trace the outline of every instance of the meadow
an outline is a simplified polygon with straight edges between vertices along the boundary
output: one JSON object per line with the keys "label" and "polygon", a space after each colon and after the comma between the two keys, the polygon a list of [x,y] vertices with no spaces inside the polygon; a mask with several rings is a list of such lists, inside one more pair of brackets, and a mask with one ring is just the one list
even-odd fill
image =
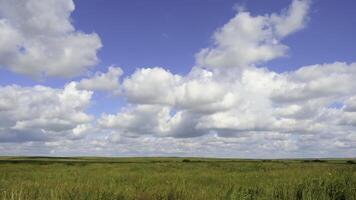
{"label": "meadow", "polygon": [[354,160],[344,160],[340,159],[328,160],[256,160],[189,158],[58,158],[36,157],[0,157],[0,199],[34,199],[53,200],[60,199],[87,200],[92,199],[119,200],[123,199],[152,200],[166,200],[185,199],[199,200],[222,199],[258,199],[269,200],[274,199],[297,200],[305,199],[310,200],[356,200],[356,165]]}

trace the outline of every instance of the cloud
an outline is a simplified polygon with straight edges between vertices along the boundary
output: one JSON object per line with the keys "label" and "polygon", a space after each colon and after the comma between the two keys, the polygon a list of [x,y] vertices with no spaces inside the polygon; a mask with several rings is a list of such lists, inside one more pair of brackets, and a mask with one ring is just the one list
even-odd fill
{"label": "cloud", "polygon": [[305,27],[305,25],[308,19],[307,15],[309,10],[310,5],[310,1],[306,0],[293,0],[289,8],[286,10],[280,15],[273,14],[270,16],[272,23],[274,23],[276,34],[280,37],[284,37]]}
{"label": "cloud", "polygon": [[344,103],[345,103],[345,110],[348,111],[352,112],[356,112],[356,95],[355,95],[351,97],[347,99],[346,99]]}
{"label": "cloud", "polygon": [[[240,9],[236,16],[215,32],[213,36],[214,44],[196,53],[196,64],[187,75],[175,74],[162,67],[139,68],[131,75],[121,78],[123,71],[118,67],[109,67],[107,72],[98,72],[77,82],[68,83],[62,90],[43,86],[23,87],[17,85],[0,87],[0,142],[0,150],[6,153],[36,151],[65,155],[81,154],[104,155],[154,155],[172,155],[242,157],[277,157],[354,156],[356,149],[356,85],[353,80],[356,75],[356,63],[338,62],[303,66],[296,70],[279,73],[270,70],[262,64],[273,59],[286,55],[289,47],[281,43],[284,38],[304,28],[307,24],[310,2],[305,0],[294,0],[289,7],[281,12],[257,16],[253,16],[248,12]],[[0,40],[0,44],[7,48],[0,48],[0,56],[11,57],[13,51],[25,52],[25,49],[17,47],[17,37],[21,40],[24,27],[32,40],[38,34],[44,32],[46,37],[62,37],[74,34],[86,35],[76,32],[68,19],[73,6],[63,3],[62,7],[55,8],[64,11],[68,14],[59,16],[61,23],[55,24],[43,22],[38,25],[34,22],[16,22],[22,26],[13,25],[21,16],[7,16],[8,20],[3,20],[0,24],[6,28],[0,30],[1,35],[13,35],[16,40]],[[126,104],[117,112],[103,113],[95,119],[84,111],[90,103],[93,91],[119,92]],[[22,142],[22,146],[13,151],[5,150],[13,142]],[[57,15],[48,14],[44,19],[55,19]]]}
{"label": "cloud", "polygon": [[[162,138],[174,138],[179,141],[188,139],[192,141],[196,138],[210,138],[206,145],[211,144],[216,148],[221,145],[237,145],[246,150],[248,154],[283,150],[294,156],[305,155],[313,151],[318,155],[331,154],[330,151],[341,153],[338,149],[342,146],[352,152],[351,146],[356,143],[355,132],[355,118],[353,101],[356,93],[356,86],[352,81],[356,74],[356,65],[340,62],[313,65],[301,67],[297,70],[281,73],[274,72],[266,68],[256,66],[266,61],[285,55],[288,47],[280,43],[281,39],[303,28],[308,20],[309,1],[294,0],[288,9],[279,14],[253,16],[245,11],[240,11],[237,15],[214,34],[215,46],[203,50],[197,54],[197,65],[185,76],[174,74],[160,67],[138,69],[130,76],[125,79],[123,85],[123,94],[127,99],[129,105],[116,114],[103,114],[98,122],[102,128],[113,131],[111,137],[119,135],[121,139],[126,137],[139,138],[145,137]],[[198,147],[202,148],[203,143],[196,142]],[[327,144],[328,148],[320,147]]]}
{"label": "cloud", "polygon": [[280,14],[275,14],[259,16],[252,16],[249,12],[241,10],[226,24],[215,32],[213,36],[214,44],[212,47],[202,49],[201,51],[196,54],[197,65],[219,71],[234,70],[239,72],[241,69],[260,64],[285,55],[288,49],[289,48],[280,42],[283,38],[296,31],[302,29],[305,25],[309,7],[309,2],[305,0],[294,0],[289,8]]}
{"label": "cloud", "polygon": [[164,129],[163,127],[169,117],[169,108],[167,107],[151,105],[140,105],[129,108],[126,108],[121,112],[115,115],[111,115],[103,114],[99,120],[98,123],[101,127],[106,128],[114,128],[126,135],[134,136],[144,134],[155,134],[160,131]]}
{"label": "cloud", "polygon": [[123,73],[122,69],[120,67],[110,66],[107,72],[105,73],[100,72],[96,72],[92,77],[82,79],[78,82],[77,87],[80,89],[98,91],[109,91],[113,93],[114,94],[119,94],[120,92],[120,84],[119,80],[121,76]]}
{"label": "cloud", "polygon": [[32,0],[26,1],[18,0],[12,1],[0,0],[0,67],[4,68],[16,73],[28,75],[35,78],[41,78],[50,76],[59,77],[71,77],[79,75],[96,64],[98,60],[96,54],[102,45],[98,35],[94,33],[86,34],[76,30],[71,22],[70,15],[74,10],[74,5],[72,0]]}
{"label": "cloud", "polygon": [[137,70],[128,78],[124,79],[123,86],[125,91],[125,95],[130,102],[154,104],[173,104],[174,99],[174,95],[172,91],[171,91],[180,80],[182,78],[178,75],[173,75],[168,71],[162,68],[158,67],[152,68],[142,68]]}
{"label": "cloud", "polygon": [[299,101],[305,101],[317,98],[332,98],[337,99],[341,97],[356,93],[356,85],[353,80],[356,74],[356,63],[349,64],[340,62],[330,63],[332,64],[315,65],[302,67],[295,71],[283,74],[284,79],[280,89],[275,91],[273,97],[274,101],[286,102]]}
{"label": "cloud", "polygon": [[48,141],[60,138],[71,139],[75,139],[84,134],[83,130],[91,123],[93,117],[85,113],[85,109],[90,103],[92,92],[83,90],[77,90],[75,83],[69,83],[62,89],[56,89],[44,86],[22,87],[17,85],[5,86],[0,86],[0,142],[14,142],[37,141],[39,140]]}
{"label": "cloud", "polygon": [[[204,112],[209,112],[218,109],[228,109],[229,107],[235,100],[232,94],[228,93],[223,83],[216,80],[214,80],[213,73],[203,69],[196,69],[187,76],[183,77],[179,75],[175,75],[170,72],[169,71],[159,67],[153,68],[145,68],[136,70],[131,76],[126,78],[123,83],[125,96],[129,102],[139,104],[150,104],[172,106],[182,109],[193,110]],[[209,92],[204,91],[205,88],[209,88]]]}

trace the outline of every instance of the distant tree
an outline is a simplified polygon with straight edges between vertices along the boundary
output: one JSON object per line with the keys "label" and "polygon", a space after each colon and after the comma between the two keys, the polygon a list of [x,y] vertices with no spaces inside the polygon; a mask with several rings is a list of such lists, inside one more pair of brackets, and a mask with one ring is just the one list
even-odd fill
{"label": "distant tree", "polygon": [[353,160],[349,160],[345,163],[350,164],[356,164],[356,162]]}

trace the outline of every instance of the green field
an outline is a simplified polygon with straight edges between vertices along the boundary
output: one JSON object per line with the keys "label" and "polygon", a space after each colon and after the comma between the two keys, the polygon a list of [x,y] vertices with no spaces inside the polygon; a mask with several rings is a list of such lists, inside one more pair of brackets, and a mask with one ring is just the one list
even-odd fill
{"label": "green field", "polygon": [[338,159],[332,160],[248,160],[226,159],[176,158],[57,158],[35,157],[0,157],[0,200],[7,199],[42,199],[46,200],[57,199],[138,199],[142,200],[157,199],[166,199],[170,200],[179,199],[207,200],[212,199],[282,199],[291,200],[296,199],[321,200],[336,199],[340,200],[345,199],[356,200],[356,166],[355,161]]}

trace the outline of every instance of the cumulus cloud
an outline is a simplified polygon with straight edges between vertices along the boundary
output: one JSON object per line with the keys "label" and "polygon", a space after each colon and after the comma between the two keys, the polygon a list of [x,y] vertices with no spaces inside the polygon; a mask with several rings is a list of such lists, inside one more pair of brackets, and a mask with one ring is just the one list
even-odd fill
{"label": "cumulus cloud", "polygon": [[96,33],[86,34],[76,30],[71,22],[70,15],[75,8],[72,0],[31,0],[27,1],[17,0],[13,1],[1,0],[0,3],[0,67],[4,68],[16,73],[28,75],[37,78],[41,78],[49,76],[66,77],[72,77],[80,74],[96,64],[98,60],[96,54],[102,45],[99,36]]}
{"label": "cumulus cloud", "polygon": [[48,141],[60,138],[73,139],[83,136],[83,135],[93,119],[93,117],[85,112],[86,107],[90,104],[92,93],[91,91],[81,90],[76,89],[75,83],[69,83],[62,89],[56,89],[44,86],[22,87],[17,85],[5,86],[0,86],[0,142],[15,142],[36,141],[40,140],[44,141]]}
{"label": "cumulus cloud", "polygon": [[310,100],[316,98],[321,98],[334,97],[335,99],[355,93],[356,85],[353,80],[355,76],[356,72],[356,63],[349,64],[340,62],[336,62],[331,64],[315,65],[302,67],[295,71],[283,74],[284,79],[282,84],[280,90],[275,91],[273,98],[276,101],[285,101],[289,102],[294,101],[303,101]]}
{"label": "cumulus cloud", "polygon": [[[173,106],[181,109],[194,110],[203,112],[207,112],[222,108],[228,109],[229,107],[235,100],[232,94],[227,92],[222,82],[215,80],[212,72],[202,69],[196,69],[187,76],[183,77],[179,75],[175,75],[165,69],[158,67],[153,68],[145,68],[136,70],[131,76],[126,78],[123,83],[125,95],[129,102],[139,104],[151,104]],[[204,91],[204,88],[209,88],[209,92]]]}
{"label": "cumulus cloud", "polygon": [[154,104],[172,104],[174,100],[174,95],[171,90],[180,81],[181,77],[178,75],[173,75],[168,71],[164,69],[159,67],[153,68],[144,68],[136,70],[130,77],[125,79],[123,83],[123,86],[125,90],[125,95],[130,102]]}
{"label": "cumulus cloud", "polygon": [[[102,128],[114,131],[112,136],[140,138],[144,137],[173,138],[180,140],[209,137],[209,144],[215,147],[236,140],[233,144],[244,148],[251,153],[256,148],[267,152],[279,149],[298,157],[298,152],[304,155],[309,151],[315,151],[316,155],[330,154],[331,149],[335,151],[341,146],[350,148],[355,142],[355,122],[354,97],[356,93],[356,86],[352,81],[356,74],[356,64],[339,62],[300,67],[298,70],[281,73],[277,73],[257,65],[284,55],[289,48],[280,42],[283,38],[305,27],[308,19],[309,1],[294,0],[290,6],[279,14],[252,16],[249,12],[240,10],[238,14],[214,34],[214,46],[201,50],[196,56],[197,64],[186,76],[178,75],[159,67],[138,69],[130,76],[125,79],[123,85],[123,93],[128,101],[128,106],[116,114],[103,114],[98,121]],[[328,149],[320,148],[325,144],[329,145]]]}
{"label": "cumulus cloud", "polygon": [[[281,42],[285,37],[304,28],[307,24],[310,2],[306,0],[293,0],[288,8],[279,13],[255,16],[244,10],[239,10],[236,16],[215,32],[213,36],[214,44],[196,53],[196,64],[187,75],[175,74],[162,67],[139,68],[132,74],[125,77],[121,83],[122,70],[117,67],[109,67],[107,72],[98,72],[87,78],[67,84],[62,90],[43,86],[23,87],[14,85],[0,87],[0,142],[25,142],[23,149],[19,148],[17,152],[23,152],[27,149],[40,144],[42,150],[64,154],[74,152],[97,154],[122,155],[176,155],[262,157],[349,156],[356,152],[356,85],[353,80],[356,75],[356,63],[338,62],[303,66],[296,70],[280,73],[272,71],[262,65],[268,61],[286,55],[288,47]],[[22,27],[32,31],[27,32],[33,39],[39,32],[45,32],[48,37],[66,37],[72,34],[83,34],[75,31],[68,19],[73,7],[65,4],[57,9],[67,11],[61,26],[43,23],[37,26],[35,22],[17,22],[22,25],[12,26],[20,16],[5,15],[13,21],[3,20],[0,25],[7,28],[0,29],[0,34],[23,38]],[[110,91],[116,94],[120,92],[126,103],[118,112],[102,113],[93,124],[92,117],[85,112],[92,95],[93,91]],[[26,52],[24,48],[19,48],[15,40],[5,40],[0,38],[0,44],[8,48],[0,48],[0,56],[11,57],[13,51]],[[6,143],[0,149],[6,152]],[[49,14],[48,20],[57,17]],[[96,134],[87,134],[95,130]]]}
{"label": "cumulus cloud", "polygon": [[160,131],[164,129],[164,125],[169,117],[169,108],[160,106],[150,105],[140,105],[130,108],[126,108],[121,112],[115,115],[109,115],[105,114],[100,118],[98,122],[101,127],[106,128],[116,128],[124,134],[133,136],[143,134],[155,134]]}
{"label": "cumulus cloud", "polygon": [[241,10],[226,24],[215,32],[213,36],[214,44],[212,47],[202,49],[202,50],[196,54],[197,65],[215,70],[222,71],[229,69],[234,69],[237,71],[250,66],[260,64],[278,57],[284,56],[289,48],[281,43],[282,39],[292,33],[303,28],[306,22],[309,6],[309,2],[306,0],[294,0],[288,9],[280,14],[275,14],[259,16],[252,16],[249,12]]}
{"label": "cumulus cloud", "polygon": [[107,72],[106,73],[98,72],[96,72],[92,77],[81,79],[77,85],[79,89],[91,90],[98,91],[109,91],[114,93],[115,94],[119,94],[120,92],[120,84],[119,80],[121,76],[123,73],[122,69],[120,67],[110,66]]}
{"label": "cumulus cloud", "polygon": [[311,1],[305,0],[294,0],[288,9],[283,11],[280,15],[273,14],[270,16],[272,23],[274,23],[276,34],[280,37],[284,37],[305,27],[305,25],[308,19],[307,15],[309,10],[310,2]]}
{"label": "cumulus cloud", "polygon": [[[270,150],[280,150],[291,151],[289,155],[299,152],[303,155],[311,155],[308,151],[314,151],[315,155],[322,155],[332,151],[338,152],[340,145],[350,148],[356,143],[355,132],[356,116],[353,107],[353,101],[356,90],[356,86],[350,83],[348,78],[355,77],[355,64],[337,63],[302,67],[298,70],[279,74],[264,68],[251,68],[243,71],[242,78],[232,81],[214,79],[214,74],[199,72],[201,79],[191,74],[186,77],[180,77],[171,88],[166,88],[164,93],[170,93],[171,100],[166,102],[166,96],[157,96],[153,100],[142,98],[140,102],[136,100],[117,114],[103,114],[98,122],[101,128],[115,131],[111,137],[119,135],[123,137],[127,136],[136,138],[147,137],[172,137],[182,141],[186,138],[205,137],[205,135],[216,134],[216,140],[211,138],[210,144],[226,138],[231,141],[235,138],[243,138],[238,145],[244,146],[250,143],[254,148]],[[314,82],[319,83],[322,78],[321,85],[333,83],[342,77],[344,82],[339,82],[337,87],[329,87],[320,89]],[[203,94],[190,97],[186,91],[181,92],[181,88],[192,87],[188,90],[196,90],[195,84],[201,85],[195,94]],[[209,81],[214,81],[218,89],[218,95],[209,92],[210,87],[214,90],[214,86],[209,85]],[[303,76],[305,70],[315,70],[315,74],[309,77]],[[321,151],[318,147],[328,144],[329,148]],[[340,102],[340,107],[334,107],[335,102]],[[303,88],[313,88],[312,92],[308,90]],[[325,71],[328,71],[329,76],[325,76]],[[144,82],[145,87],[151,86]],[[254,150],[249,148],[250,154]],[[193,81],[193,86],[188,86]],[[169,77],[175,77],[172,73]]]}
{"label": "cumulus cloud", "polygon": [[351,97],[347,99],[346,98],[345,105],[345,110],[348,111],[352,112],[356,112],[356,95],[355,95]]}

